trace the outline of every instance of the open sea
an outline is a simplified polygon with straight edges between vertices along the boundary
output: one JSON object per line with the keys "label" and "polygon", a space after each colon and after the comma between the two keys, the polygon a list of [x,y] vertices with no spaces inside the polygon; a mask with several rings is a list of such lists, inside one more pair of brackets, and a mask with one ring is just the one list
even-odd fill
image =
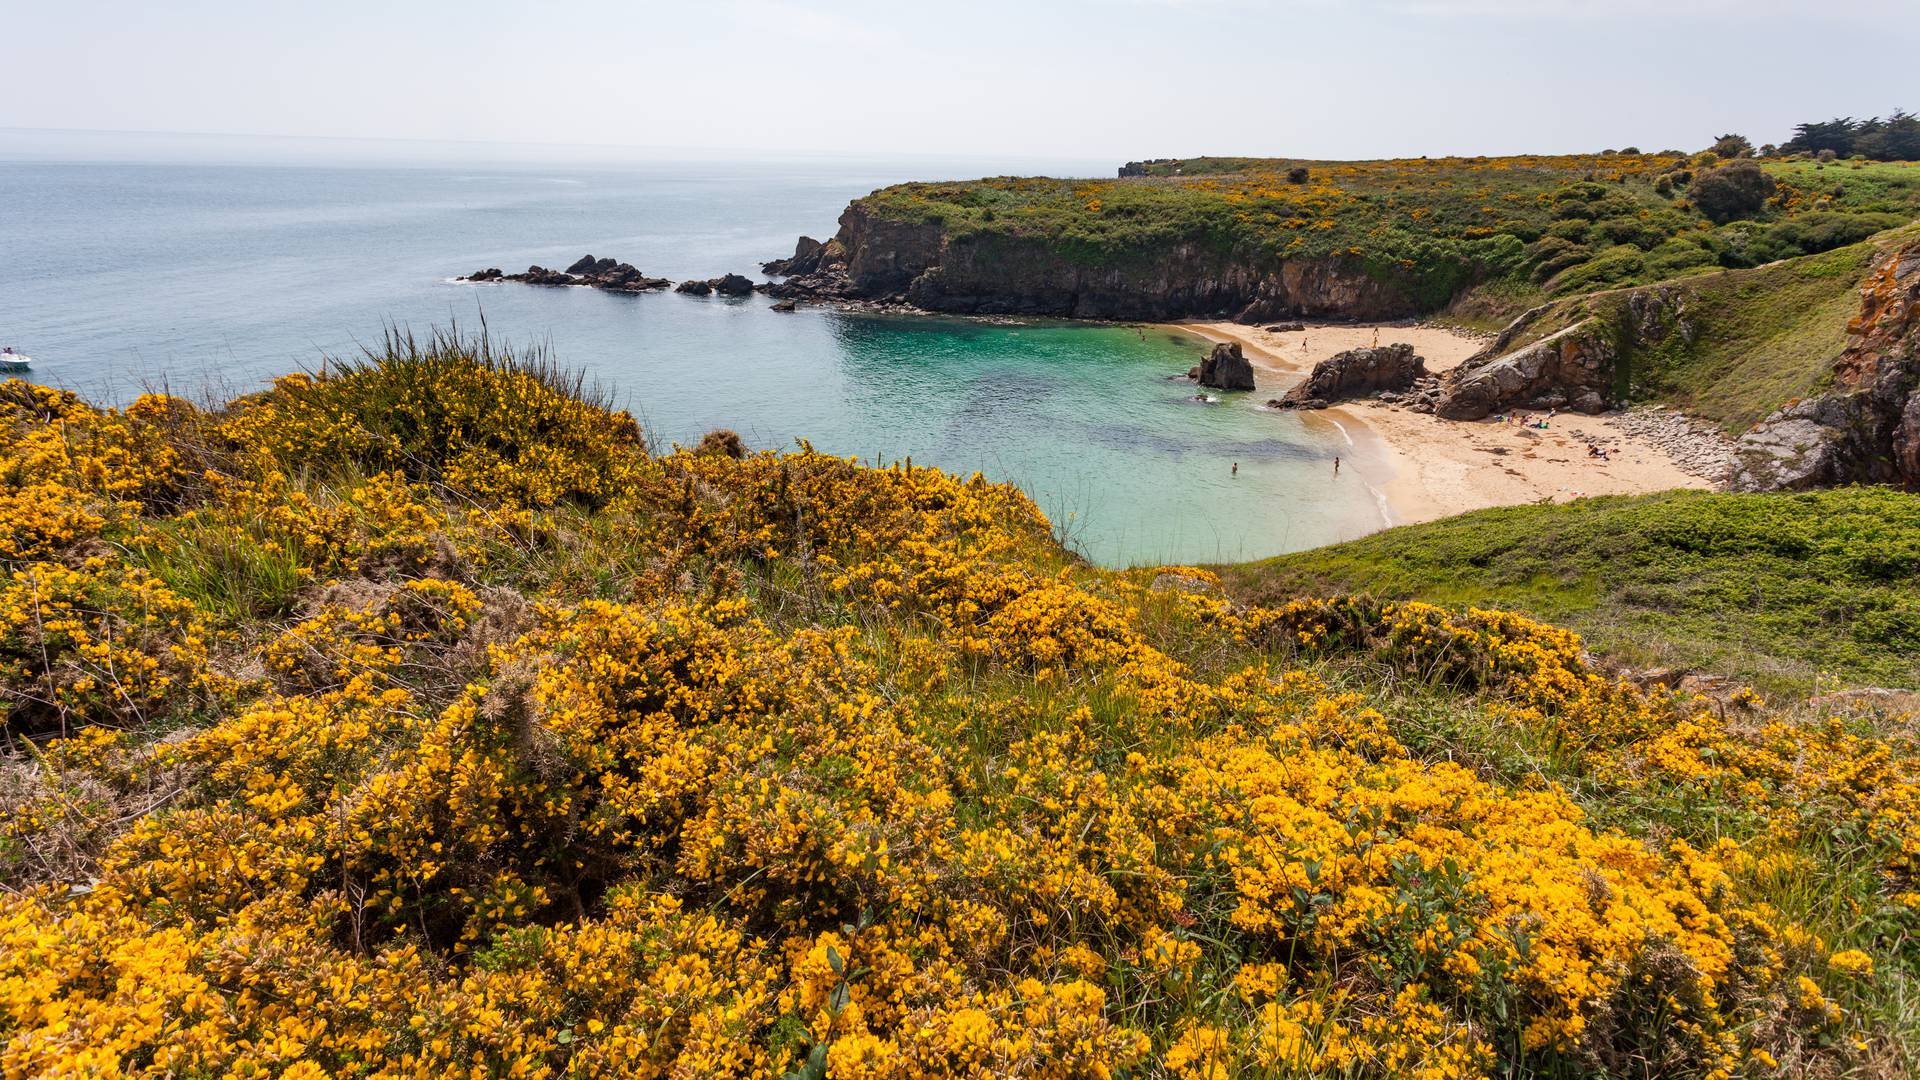
{"label": "open sea", "polygon": [[890,182],[994,174],[998,162],[667,162],[609,165],[387,165],[138,163],[0,154],[0,340],[35,358],[33,379],[115,403],[158,387],[195,398],[224,398],[378,342],[385,328],[486,327],[497,341],[549,347],[558,360],[610,386],[659,443],[690,443],[712,428],[731,427],[758,448],[787,448],[803,437],[820,449],[884,463],[901,459],[1020,484],[1077,550],[1106,565],[1246,560],[1350,538],[1382,526],[1382,511],[1360,468],[1332,476],[1331,457],[1355,452],[1332,422],[1259,410],[1267,390],[1197,405],[1189,382],[1166,378],[1197,363],[1208,344],[1175,328],[884,316],[814,309],[775,314],[763,295],[741,300],[453,282],[476,268],[564,267],[584,253],[613,257],[672,280],[740,272],[759,279],[759,262],[790,253],[798,234],[827,238],[847,201]]}

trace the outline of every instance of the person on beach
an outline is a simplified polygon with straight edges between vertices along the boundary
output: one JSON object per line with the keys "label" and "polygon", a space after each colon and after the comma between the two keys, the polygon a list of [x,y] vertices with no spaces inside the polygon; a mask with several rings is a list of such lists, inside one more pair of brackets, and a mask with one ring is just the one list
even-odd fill
{"label": "person on beach", "polygon": [[1340,468],[1341,461],[1340,457],[1336,455],[1333,460],[1333,470],[1335,475],[1338,475]]}

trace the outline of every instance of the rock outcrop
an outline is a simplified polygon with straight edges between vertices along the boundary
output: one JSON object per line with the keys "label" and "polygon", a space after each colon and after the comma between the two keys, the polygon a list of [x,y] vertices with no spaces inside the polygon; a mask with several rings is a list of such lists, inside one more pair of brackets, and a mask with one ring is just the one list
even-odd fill
{"label": "rock outcrop", "polygon": [[1611,403],[1617,353],[1599,321],[1589,318],[1510,352],[1501,349],[1512,341],[1511,329],[1494,343],[1446,374],[1433,411],[1446,419],[1472,420],[1514,408],[1565,409],[1588,413],[1604,412]]}
{"label": "rock outcrop", "polygon": [[1282,408],[1322,409],[1336,402],[1379,392],[1407,390],[1427,375],[1425,363],[1410,344],[1396,343],[1391,345],[1348,350],[1318,363],[1306,380],[1270,405]]}
{"label": "rock outcrop", "polygon": [[795,254],[787,259],[775,259],[761,264],[762,272],[769,276],[796,276],[810,274],[818,270],[827,245],[810,237],[802,236],[797,241]]}
{"label": "rock outcrop", "polygon": [[615,292],[636,293],[666,288],[673,283],[666,279],[648,277],[630,264],[609,258],[597,259],[589,254],[576,261],[566,271],[552,270],[533,264],[522,274],[503,274],[497,267],[480,270],[456,280],[472,282],[511,281],[544,286],[587,286]]}
{"label": "rock outcrop", "polygon": [[754,290],[754,282],[742,275],[729,273],[711,281],[714,291],[724,296],[737,297],[750,295]]}
{"label": "rock outcrop", "polygon": [[1125,320],[1165,320],[1198,315],[1223,315],[1250,323],[1307,316],[1393,319],[1422,313],[1427,305],[1367,271],[1358,258],[1291,258],[1194,242],[1175,243],[1149,257],[1093,264],[1047,237],[1000,232],[949,235],[937,220],[898,220],[874,214],[864,201],[856,201],[842,214],[838,234],[815,251],[803,242],[792,259],[768,262],[769,273],[789,275],[769,290],[775,295],[822,301],[856,301],[962,314],[1047,316]]}
{"label": "rock outcrop", "polygon": [[1216,345],[1199,367],[1197,377],[1200,385],[1220,389],[1250,391],[1255,389],[1252,366],[1245,356],[1240,343],[1221,343]]}
{"label": "rock outcrop", "polygon": [[1492,342],[1444,376],[1434,412],[1447,419],[1476,419],[1517,408],[1563,409],[1595,414],[1625,403],[1631,370],[1640,357],[1690,349],[1699,335],[1692,292],[1672,285],[1655,285],[1606,294],[1597,298],[1558,302],[1532,309],[1510,323]]}
{"label": "rock outcrop", "polygon": [[1832,365],[1834,390],[1779,408],[1739,440],[1736,449],[1741,461],[1733,485],[1742,490],[1794,489],[1858,482],[1891,483],[1920,488],[1920,241],[1912,241],[1877,258],[1863,283],[1861,312],[1848,326],[1848,344]]}
{"label": "rock outcrop", "polygon": [[701,296],[716,294],[729,297],[742,297],[750,295],[758,288],[752,280],[738,274],[729,273],[721,277],[703,280],[693,279],[683,282],[674,290],[678,293]]}

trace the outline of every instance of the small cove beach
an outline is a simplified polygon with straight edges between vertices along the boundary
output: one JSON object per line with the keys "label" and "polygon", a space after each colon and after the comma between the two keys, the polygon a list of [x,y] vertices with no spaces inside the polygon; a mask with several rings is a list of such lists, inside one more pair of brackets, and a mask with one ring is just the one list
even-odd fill
{"label": "small cove beach", "polygon": [[[1361,398],[1313,414],[1345,431],[1355,448],[1351,463],[1357,478],[1378,492],[1389,525],[1412,524],[1493,506],[1712,486],[1708,481],[1683,469],[1665,449],[1627,430],[1609,415],[1556,414],[1545,430],[1492,420],[1452,421]],[[1413,345],[1433,374],[1448,371],[1476,353],[1483,341],[1445,327],[1360,324],[1306,325],[1303,331],[1275,331],[1231,322],[1193,321],[1178,324],[1181,329],[1214,342],[1239,342],[1254,367],[1260,401],[1278,396],[1306,377],[1315,364],[1349,349],[1403,342]],[[1588,455],[1594,441],[1610,450],[1606,460]]]}

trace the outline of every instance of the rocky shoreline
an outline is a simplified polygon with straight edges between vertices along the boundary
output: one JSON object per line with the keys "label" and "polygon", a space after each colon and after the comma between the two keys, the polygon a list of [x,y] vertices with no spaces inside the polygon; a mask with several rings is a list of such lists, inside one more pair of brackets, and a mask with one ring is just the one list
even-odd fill
{"label": "rocky shoreline", "polygon": [[1726,488],[1733,480],[1740,463],[1737,443],[1716,428],[1679,412],[1654,405],[1628,409],[1612,414],[1615,427],[1664,450],[1681,469],[1720,488]]}

